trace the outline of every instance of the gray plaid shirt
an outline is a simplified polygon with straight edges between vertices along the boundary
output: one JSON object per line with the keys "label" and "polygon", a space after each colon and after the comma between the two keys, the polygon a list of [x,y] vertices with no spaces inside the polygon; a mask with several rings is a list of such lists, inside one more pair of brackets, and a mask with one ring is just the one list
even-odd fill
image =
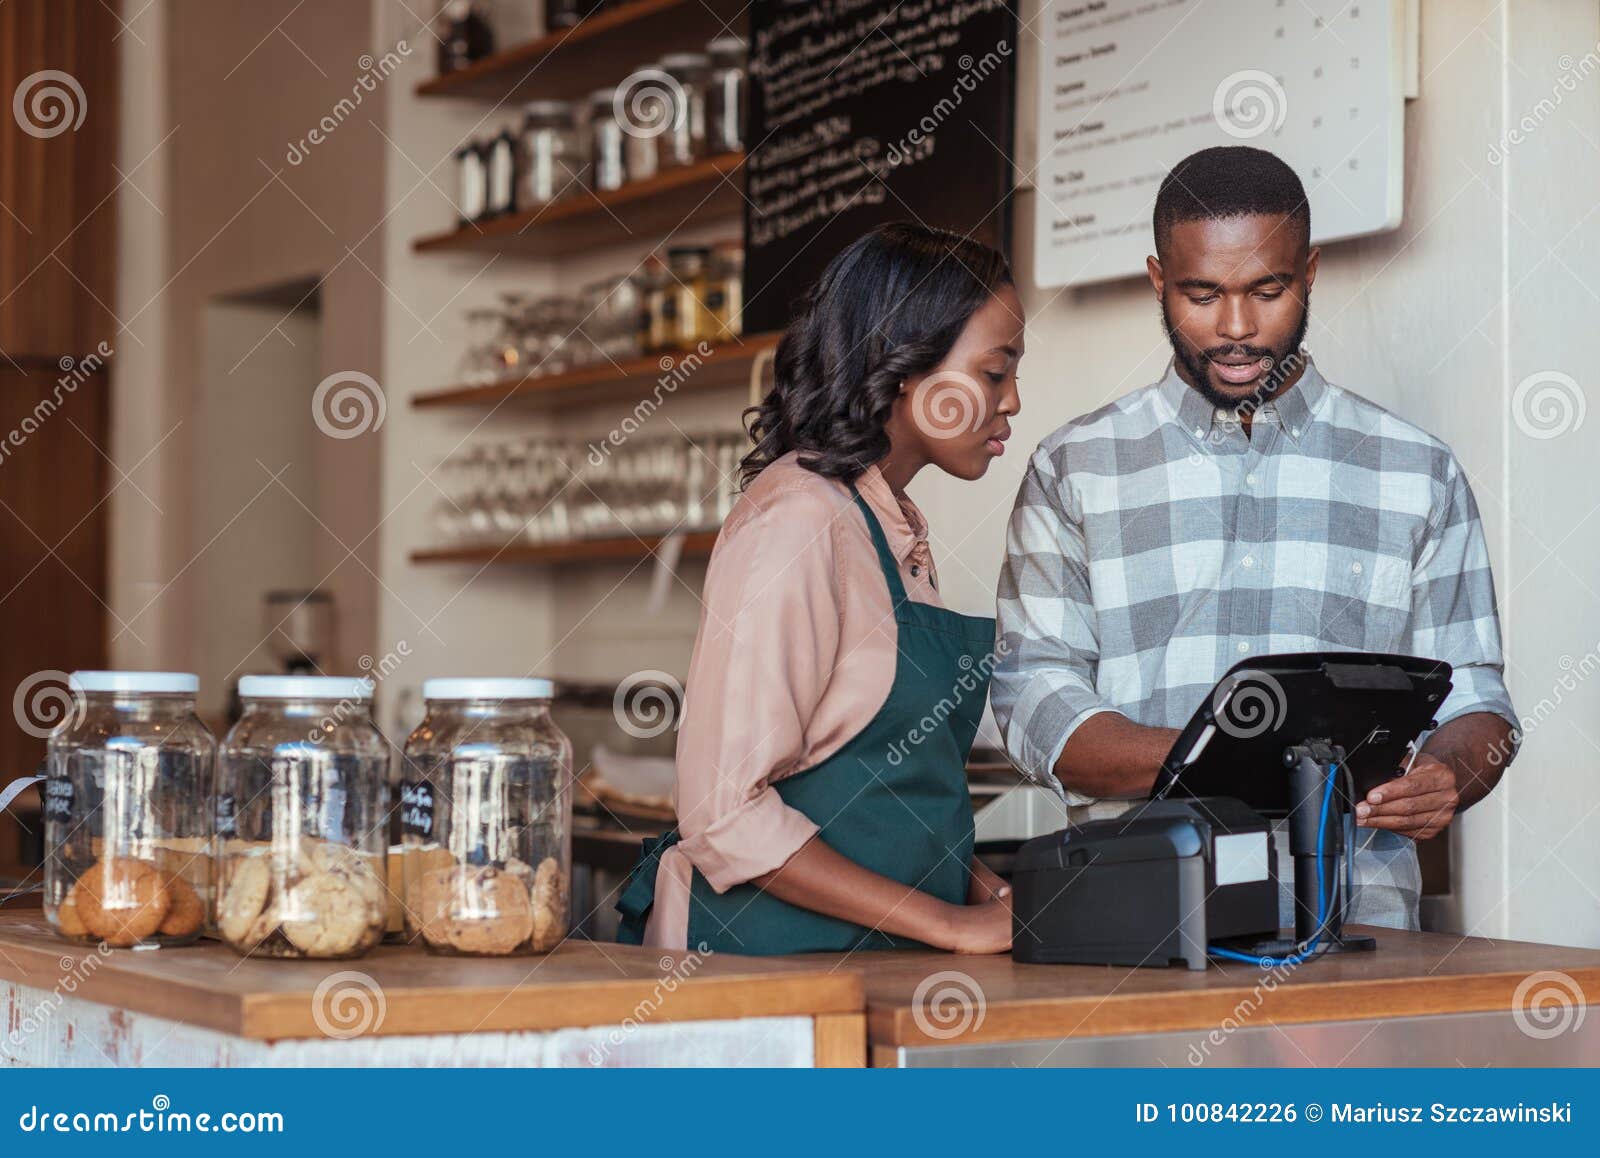
{"label": "gray plaid shirt", "polygon": [[[1366,400],[1327,382],[1310,363],[1295,386],[1254,413],[1251,438],[1233,414],[1212,408],[1170,365],[1162,380],[1066,425],[1043,441],[1031,459],[1013,510],[998,597],[999,662],[992,680],[992,705],[1011,759],[1024,774],[1060,793],[1079,819],[1121,812],[1126,803],[1095,800],[1061,787],[1052,771],[1069,736],[1092,714],[1113,710],[1144,726],[1182,727],[1229,666],[1256,654],[1352,650],[1413,654],[1448,661],[1454,669],[1452,691],[1435,718],[1441,723],[1467,712],[1490,711],[1517,722],[1507,693],[1492,578],[1479,515],[1467,480],[1447,445]],[[1418,884],[1412,842],[1378,830],[1362,830],[1365,847],[1356,864],[1368,896],[1358,897],[1357,918],[1414,925]]]}

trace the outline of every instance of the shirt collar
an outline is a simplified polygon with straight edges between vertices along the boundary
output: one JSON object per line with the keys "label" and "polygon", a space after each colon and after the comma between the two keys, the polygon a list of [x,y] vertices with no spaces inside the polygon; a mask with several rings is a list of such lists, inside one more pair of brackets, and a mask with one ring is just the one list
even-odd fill
{"label": "shirt collar", "polygon": [[[1305,367],[1295,384],[1275,399],[1263,405],[1255,417],[1256,421],[1276,421],[1288,436],[1298,442],[1312,422],[1328,389],[1328,385],[1307,354]],[[1175,360],[1169,362],[1158,389],[1187,433],[1198,440],[1204,440],[1218,420],[1231,421],[1233,416],[1217,410],[1179,376]]]}
{"label": "shirt collar", "polygon": [[891,552],[897,561],[907,561],[919,544],[927,541],[928,527],[926,519],[909,497],[896,495],[882,475],[877,465],[871,465],[855,482],[857,490],[873,511],[882,527]]}

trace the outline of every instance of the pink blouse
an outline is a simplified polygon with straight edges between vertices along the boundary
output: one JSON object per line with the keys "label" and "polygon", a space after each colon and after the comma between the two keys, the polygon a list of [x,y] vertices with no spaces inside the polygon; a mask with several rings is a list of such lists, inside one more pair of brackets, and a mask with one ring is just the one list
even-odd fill
{"label": "pink blouse", "polygon": [[[662,856],[644,944],[664,948],[686,948],[692,869],[698,869],[718,893],[782,867],[818,830],[817,824],[782,801],[773,784],[827,759],[869,723],[888,696],[896,668],[897,632],[888,591],[868,529],[846,486],[803,469],[792,452],[767,467],[738,501],[717,539],[706,577],[701,618],[688,677],[677,747],[676,809],[682,840]],[[924,518],[910,499],[896,496],[874,465],[855,484],[878,518],[911,600],[940,607]]]}

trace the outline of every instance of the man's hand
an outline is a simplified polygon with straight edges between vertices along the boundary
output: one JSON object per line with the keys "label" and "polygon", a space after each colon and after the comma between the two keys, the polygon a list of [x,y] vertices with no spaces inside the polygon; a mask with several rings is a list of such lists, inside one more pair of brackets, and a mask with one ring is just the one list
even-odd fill
{"label": "man's hand", "polygon": [[1415,840],[1429,839],[1446,829],[1460,805],[1460,796],[1455,772],[1449,765],[1424,753],[1417,757],[1409,773],[1375,787],[1356,807],[1357,821],[1361,826],[1396,831]]}

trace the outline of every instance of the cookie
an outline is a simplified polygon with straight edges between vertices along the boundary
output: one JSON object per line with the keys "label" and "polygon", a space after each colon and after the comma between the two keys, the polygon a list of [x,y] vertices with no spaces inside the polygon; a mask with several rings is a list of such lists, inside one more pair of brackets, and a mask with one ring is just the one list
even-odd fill
{"label": "cookie", "polygon": [[530,937],[533,926],[533,913],[526,885],[514,875],[491,867],[462,871],[469,873],[459,899],[464,902],[452,912],[448,927],[449,944],[459,952],[483,955],[500,955],[509,953]]}
{"label": "cookie", "polygon": [[530,896],[533,919],[531,946],[537,951],[547,951],[556,947],[564,938],[567,932],[566,912],[567,902],[565,878],[555,857],[547,857],[540,864],[535,874]]}
{"label": "cookie", "polygon": [[217,922],[218,931],[225,941],[248,950],[263,938],[250,939],[253,928],[265,907],[271,886],[271,873],[265,858],[253,856],[236,857],[229,863],[225,873],[225,884],[218,903]]}
{"label": "cookie", "polygon": [[171,903],[171,897],[158,870],[145,861],[121,858],[98,861],[80,877],[76,885],[78,913],[89,932],[115,947],[128,947],[154,934],[165,918]]}
{"label": "cookie", "polygon": [[449,945],[449,914],[453,903],[458,877],[454,868],[429,869],[418,877],[416,888],[407,895],[411,901],[411,914],[414,924],[428,943],[440,947]]}
{"label": "cookie", "polygon": [[69,937],[85,937],[89,935],[89,931],[78,911],[77,904],[77,889],[75,884],[68,892],[64,900],[57,910],[57,927],[62,934]]}
{"label": "cookie", "polygon": [[204,904],[195,889],[181,876],[174,872],[162,873],[164,884],[170,896],[170,905],[167,913],[158,928],[158,932],[164,936],[177,937],[190,936],[198,932],[204,922],[205,912]]}
{"label": "cookie", "polygon": [[374,925],[376,917],[368,897],[344,872],[317,872],[301,880],[285,895],[282,932],[292,944],[310,957],[342,956],[358,948]]}

